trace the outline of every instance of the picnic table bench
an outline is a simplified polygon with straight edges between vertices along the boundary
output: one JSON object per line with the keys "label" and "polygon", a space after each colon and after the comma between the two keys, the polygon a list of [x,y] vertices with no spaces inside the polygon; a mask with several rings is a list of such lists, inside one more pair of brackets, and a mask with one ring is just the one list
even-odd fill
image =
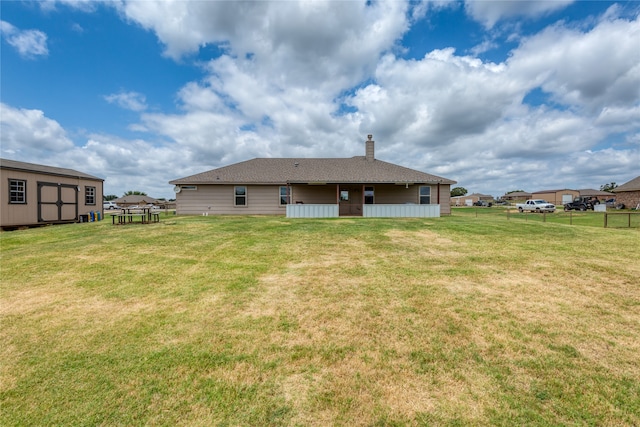
{"label": "picnic table bench", "polygon": [[125,208],[118,214],[112,214],[112,224],[116,226],[116,219],[118,224],[125,225],[123,224],[138,222],[133,220],[139,219],[139,222],[143,224],[148,224],[154,222],[159,222],[160,213],[156,212],[152,212],[151,208],[144,208],[140,210],[133,210]]}

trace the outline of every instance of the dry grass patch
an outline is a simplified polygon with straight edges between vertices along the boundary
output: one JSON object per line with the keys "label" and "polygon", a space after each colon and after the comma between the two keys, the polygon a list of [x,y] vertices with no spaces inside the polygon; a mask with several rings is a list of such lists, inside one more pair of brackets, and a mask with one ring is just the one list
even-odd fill
{"label": "dry grass patch", "polygon": [[[640,423],[640,374],[637,363],[640,329],[640,295],[637,283],[640,263],[627,262],[640,252],[638,236],[614,230],[574,230],[563,226],[452,217],[433,220],[284,220],[280,218],[175,217],[170,226],[113,227],[103,223],[2,234],[3,268],[0,310],[3,365],[0,369],[0,424],[191,425],[632,425]],[[598,242],[597,249],[575,244],[578,238]]]}

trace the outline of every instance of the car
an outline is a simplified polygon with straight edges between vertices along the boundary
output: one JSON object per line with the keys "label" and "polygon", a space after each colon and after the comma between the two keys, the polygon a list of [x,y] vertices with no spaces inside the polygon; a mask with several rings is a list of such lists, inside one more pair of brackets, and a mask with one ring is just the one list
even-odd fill
{"label": "car", "polygon": [[616,200],[615,198],[612,198],[608,199],[604,202],[607,206],[614,207],[616,204]]}
{"label": "car", "polygon": [[105,201],[103,204],[103,209],[110,209],[108,210],[116,209],[120,209],[120,208],[115,202],[111,201]]}
{"label": "car", "polygon": [[579,210],[581,211],[594,210],[594,205],[600,204],[600,202],[597,198],[590,196],[581,196],[577,197],[571,202],[564,204],[564,211]]}
{"label": "car", "polygon": [[547,212],[551,213],[555,212],[556,208],[555,205],[550,203],[543,199],[532,199],[525,201],[525,203],[520,203],[516,204],[516,208],[522,213],[526,211],[530,212],[543,213]]}

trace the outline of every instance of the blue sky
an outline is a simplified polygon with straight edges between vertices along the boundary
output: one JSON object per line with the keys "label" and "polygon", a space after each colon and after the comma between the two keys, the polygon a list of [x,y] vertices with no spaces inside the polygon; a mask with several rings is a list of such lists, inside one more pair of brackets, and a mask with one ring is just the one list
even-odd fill
{"label": "blue sky", "polygon": [[640,174],[640,2],[509,1],[443,2],[225,2],[87,1],[1,2],[0,157],[76,169],[105,178],[105,193],[120,195],[129,190],[144,191],[155,197],[172,197],[170,180],[256,157],[347,157],[364,154],[366,134],[374,134],[377,158],[452,179],[470,191],[498,196],[515,189],[530,191],[566,188],[597,188],[610,182],[624,183]]}

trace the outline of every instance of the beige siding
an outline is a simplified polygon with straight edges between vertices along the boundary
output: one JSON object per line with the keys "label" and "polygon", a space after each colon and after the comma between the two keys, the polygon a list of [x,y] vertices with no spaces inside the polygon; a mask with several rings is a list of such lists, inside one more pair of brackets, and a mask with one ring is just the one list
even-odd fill
{"label": "beige siding", "polygon": [[432,203],[440,204],[440,211],[441,215],[451,215],[451,196],[450,198],[451,189],[449,184],[433,185],[432,188]]}
{"label": "beige siding", "polygon": [[338,199],[338,186],[334,184],[328,185],[293,185],[291,188],[292,203],[296,203],[301,202],[307,204],[336,204]]}
{"label": "beige siding", "polygon": [[[0,226],[38,225],[38,182],[71,185],[78,188],[78,215],[87,214],[91,211],[102,211],[103,187],[103,182],[89,179],[82,179],[44,174],[34,172],[0,169]],[[22,180],[26,181],[26,204],[9,204],[9,183],[10,179]],[[56,221],[58,214],[57,208],[53,205],[42,205],[42,213],[43,223]],[[41,193],[42,201],[57,202],[57,188],[44,186]],[[85,205],[85,186],[95,187],[96,191],[95,195],[96,205]],[[63,219],[75,220],[75,206],[63,205],[62,214]],[[71,199],[75,201],[74,189],[62,188],[62,199],[66,201]]]}
{"label": "beige siding", "polygon": [[543,199],[553,204],[558,205],[563,205],[563,195],[570,195],[572,200],[579,195],[579,191],[575,190],[565,189],[563,190],[548,192],[536,192],[531,195],[531,199]]}
{"label": "beige siding", "polygon": [[198,185],[196,190],[182,190],[176,197],[177,214],[194,215],[243,215],[258,214],[285,215],[286,207],[279,204],[279,186],[267,186],[247,185],[247,204],[243,206],[234,206],[234,185]]}

